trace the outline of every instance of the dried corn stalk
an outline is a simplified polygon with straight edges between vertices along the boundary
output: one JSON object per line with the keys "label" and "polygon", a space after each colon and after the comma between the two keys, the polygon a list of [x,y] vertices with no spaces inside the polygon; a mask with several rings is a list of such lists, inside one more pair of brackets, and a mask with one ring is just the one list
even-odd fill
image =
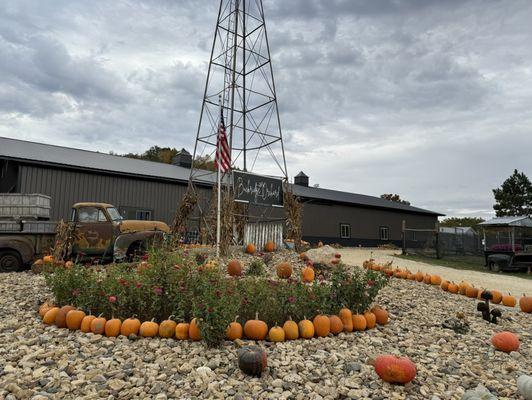
{"label": "dried corn stalk", "polygon": [[284,196],[284,205],[286,217],[286,234],[287,238],[293,240],[295,250],[299,253],[302,249],[301,243],[302,231],[301,225],[302,223],[302,208],[301,204],[288,185],[285,185]]}
{"label": "dried corn stalk", "polygon": [[77,238],[75,232],[75,227],[73,223],[67,223],[63,221],[65,220],[60,220],[57,225],[56,229],[56,233],[52,250],[52,255],[54,260],[58,261],[62,260],[66,260],[71,254],[74,243]]}

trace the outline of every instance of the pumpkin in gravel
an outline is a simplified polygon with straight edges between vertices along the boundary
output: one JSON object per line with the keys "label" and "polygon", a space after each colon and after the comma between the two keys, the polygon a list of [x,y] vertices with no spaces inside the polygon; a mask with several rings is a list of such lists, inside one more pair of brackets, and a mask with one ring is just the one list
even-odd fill
{"label": "pumpkin in gravel", "polygon": [[366,319],[367,325],[367,329],[373,329],[376,325],[376,318],[375,314],[370,311],[366,311],[364,314],[364,318]]}
{"label": "pumpkin in gravel", "polygon": [[189,336],[189,334],[190,324],[186,323],[182,322],[184,323],[179,323],[176,325],[175,334],[176,339],[181,340],[188,340]]}
{"label": "pumpkin in gravel", "polygon": [[91,328],[91,332],[95,334],[100,334],[100,335],[104,334],[105,330],[105,325],[107,321],[107,320],[100,315],[92,320],[90,328]]}
{"label": "pumpkin in gravel", "polygon": [[175,331],[177,324],[172,318],[174,316],[170,316],[167,320],[162,321],[159,326],[159,330],[158,333],[160,337],[165,338],[173,338],[175,335]]}
{"label": "pumpkin in gravel", "polygon": [[371,309],[371,312],[375,315],[376,319],[376,323],[380,325],[385,325],[387,324],[389,320],[389,316],[388,312],[384,309],[378,306],[376,306]]}
{"label": "pumpkin in gravel", "polygon": [[276,271],[279,278],[283,279],[287,279],[291,277],[292,273],[292,266],[287,262],[280,262],[276,267]]}
{"label": "pumpkin in gravel", "polygon": [[61,308],[57,307],[53,307],[47,311],[43,317],[43,322],[46,324],[50,325],[55,323],[56,317]]}
{"label": "pumpkin in gravel", "polygon": [[431,275],[431,282],[429,282],[433,285],[437,285],[437,286],[441,285],[442,281],[442,278],[438,275]]}
{"label": "pumpkin in gravel", "polygon": [[299,256],[300,260],[304,261],[308,261],[309,259],[306,253],[304,252],[300,253]]}
{"label": "pumpkin in gravel", "polygon": [[242,339],[243,335],[243,328],[241,324],[237,322],[238,318],[238,316],[236,316],[234,321],[230,323],[226,330],[226,338],[229,340],[233,341],[237,339]]}
{"label": "pumpkin in gravel", "polygon": [[315,275],[314,269],[312,267],[306,266],[302,271],[302,281],[306,283],[311,283],[314,281]]}
{"label": "pumpkin in gravel", "polygon": [[254,244],[250,243],[248,244],[247,245],[245,251],[248,254],[254,254],[256,252],[256,248]]}
{"label": "pumpkin in gravel", "polygon": [[492,303],[496,304],[500,304],[503,296],[501,292],[496,290],[492,290],[491,292],[493,297],[491,301]]}
{"label": "pumpkin in gravel", "polygon": [[66,327],[71,330],[76,330],[80,329],[82,322],[86,315],[84,311],[78,310],[72,310],[67,313],[66,318]]}
{"label": "pumpkin in gravel", "polygon": [[189,326],[189,330],[188,334],[190,339],[194,341],[198,341],[201,340],[201,332],[198,321],[195,317],[190,323]]}
{"label": "pumpkin in gravel", "polygon": [[93,315],[88,315],[83,318],[83,319],[80,326],[80,331],[84,333],[88,333],[91,332],[91,325],[92,321],[97,317]]}
{"label": "pumpkin in gravel", "polygon": [[426,284],[431,284],[431,275],[429,274],[425,274],[424,279],[423,277],[423,282]]}
{"label": "pumpkin in gravel", "polygon": [[303,320],[299,322],[298,326],[300,337],[306,339],[310,339],[314,337],[315,329],[313,323],[305,317],[304,318]]}
{"label": "pumpkin in gravel", "polygon": [[141,324],[141,321],[134,316],[132,317],[127,319],[123,321],[120,330],[121,335],[128,337],[133,334],[134,335],[138,335],[139,333],[140,328]]}
{"label": "pumpkin in gravel", "polygon": [[255,340],[264,340],[268,333],[268,327],[266,323],[258,318],[258,312],[257,312],[254,320],[248,320],[244,325],[244,333],[247,338]]}
{"label": "pumpkin in gravel", "polygon": [[380,355],[375,360],[374,365],[377,375],[383,380],[388,383],[405,384],[412,381],[416,375],[416,367],[414,363],[407,358],[402,358],[391,355]]}
{"label": "pumpkin in gravel", "polygon": [[414,273],[410,272],[408,272],[407,276],[407,280],[415,281],[416,279],[416,275]]}
{"label": "pumpkin in gravel", "polygon": [[506,295],[503,295],[502,298],[502,302],[504,306],[511,307],[515,307],[517,303],[517,302],[516,298],[510,294]]}
{"label": "pumpkin in gravel", "polygon": [[415,275],[416,281],[421,282],[424,280],[424,274],[420,271],[418,270],[416,274]]}
{"label": "pumpkin in gravel", "polygon": [[340,318],[336,315],[331,315],[330,317],[329,315],[330,325],[330,331],[333,335],[337,335],[343,331],[343,324]]}
{"label": "pumpkin in gravel", "polygon": [[518,351],[520,343],[518,336],[513,333],[506,331],[502,331],[504,332],[497,333],[492,337],[491,341],[494,347],[498,350],[509,353],[513,351]]}
{"label": "pumpkin in gravel", "polygon": [[47,255],[43,257],[43,262],[46,264],[52,264],[54,260],[53,256],[49,255]]}
{"label": "pumpkin in gravel", "polygon": [[241,276],[242,274],[242,265],[239,260],[234,259],[230,261],[229,262],[227,266],[227,271],[230,276]]}
{"label": "pumpkin in gravel", "polygon": [[339,316],[344,326],[344,331],[347,332],[352,332],[353,330],[352,312],[347,308],[342,308],[339,313]]}
{"label": "pumpkin in gravel", "polygon": [[450,282],[446,280],[443,280],[440,286],[442,290],[447,291],[448,291],[449,286]]}
{"label": "pumpkin in gravel", "polygon": [[472,286],[466,288],[465,295],[470,298],[477,298],[478,294],[478,289]]}
{"label": "pumpkin in gravel", "polygon": [[110,337],[116,337],[120,335],[120,331],[122,323],[120,319],[115,318],[111,318],[113,319],[108,320],[105,325],[105,336]]}
{"label": "pumpkin in gravel", "polygon": [[268,337],[269,341],[274,342],[284,342],[285,340],[285,333],[284,329],[276,325],[275,326],[271,328],[268,334]]}
{"label": "pumpkin in gravel", "polygon": [[402,270],[398,269],[396,269],[393,274],[394,277],[399,278],[402,276]]}
{"label": "pumpkin in gravel", "polygon": [[456,283],[452,282],[448,284],[448,291],[453,294],[457,294],[459,291],[459,287]]}
{"label": "pumpkin in gravel", "polygon": [[468,287],[471,287],[471,284],[467,282],[463,281],[459,284],[459,292],[461,295],[465,295]]}
{"label": "pumpkin in gravel", "polygon": [[367,323],[366,319],[364,315],[358,314],[354,314],[352,317],[353,329],[356,331],[364,331],[367,327]]}
{"label": "pumpkin in gravel", "polygon": [[524,293],[523,295],[519,301],[519,305],[522,312],[528,313],[532,313],[532,297],[526,296]]}
{"label": "pumpkin in gravel", "polygon": [[159,329],[159,324],[153,321],[155,320],[153,319],[150,321],[146,321],[142,323],[139,329],[139,335],[143,337],[153,337],[157,336]]}
{"label": "pumpkin in gravel", "polygon": [[[299,338],[299,329],[297,323],[294,321],[289,317],[287,321],[283,324],[283,329],[285,333],[285,339],[288,340],[295,340]],[[343,330],[343,326],[342,324],[342,328]]]}
{"label": "pumpkin in gravel", "polygon": [[267,252],[274,252],[276,248],[276,246],[274,242],[273,241],[269,241],[265,243],[264,247],[264,251]]}
{"label": "pumpkin in gravel", "polygon": [[55,305],[54,304],[47,301],[46,301],[39,307],[39,311],[38,311],[41,318],[43,318],[46,313],[46,312],[55,307]]}
{"label": "pumpkin in gravel", "polygon": [[69,311],[75,310],[75,307],[70,305],[66,305],[66,306],[61,307],[59,311],[56,316],[55,323],[56,326],[60,328],[65,328],[67,327],[66,322],[66,317]]}
{"label": "pumpkin in gravel", "polygon": [[321,337],[325,337],[329,335],[330,331],[330,321],[328,316],[324,315],[318,315],[313,319],[313,323],[316,336]]}
{"label": "pumpkin in gravel", "polygon": [[262,373],[267,366],[267,357],[265,351],[261,348],[257,346],[247,346],[241,348],[237,350],[238,358],[238,363],[239,367],[244,373],[248,375],[260,377]]}

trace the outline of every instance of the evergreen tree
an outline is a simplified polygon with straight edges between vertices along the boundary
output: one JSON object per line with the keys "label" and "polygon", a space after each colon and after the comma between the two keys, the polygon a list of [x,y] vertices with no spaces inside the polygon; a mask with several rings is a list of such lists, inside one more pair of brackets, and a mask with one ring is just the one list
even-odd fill
{"label": "evergreen tree", "polygon": [[496,203],[493,207],[496,212],[496,217],[509,216],[525,216],[532,215],[532,184],[526,175],[516,169],[512,175],[507,179],[504,182],[501,187],[493,190]]}

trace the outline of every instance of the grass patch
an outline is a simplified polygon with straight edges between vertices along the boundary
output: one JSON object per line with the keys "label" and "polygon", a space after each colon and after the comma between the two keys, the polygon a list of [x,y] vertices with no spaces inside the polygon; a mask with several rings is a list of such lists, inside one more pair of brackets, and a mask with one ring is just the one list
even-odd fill
{"label": "grass patch", "polygon": [[[472,270],[487,273],[498,275],[500,273],[494,273],[488,270],[484,265],[484,258],[480,256],[447,256],[441,259],[438,259],[421,255],[401,255],[394,255],[396,257],[413,261],[421,262],[432,265],[452,268],[462,270]],[[525,272],[502,272],[506,275],[532,280],[532,274],[528,274]]]}

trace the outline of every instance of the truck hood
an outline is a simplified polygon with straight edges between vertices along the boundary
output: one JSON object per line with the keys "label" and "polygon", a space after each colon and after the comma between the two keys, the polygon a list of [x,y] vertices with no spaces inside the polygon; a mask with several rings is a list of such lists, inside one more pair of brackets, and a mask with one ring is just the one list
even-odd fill
{"label": "truck hood", "polygon": [[121,220],[118,225],[121,233],[130,233],[144,231],[153,231],[155,230],[162,231],[166,233],[170,233],[170,228],[166,223],[159,221],[154,221],[132,220]]}

